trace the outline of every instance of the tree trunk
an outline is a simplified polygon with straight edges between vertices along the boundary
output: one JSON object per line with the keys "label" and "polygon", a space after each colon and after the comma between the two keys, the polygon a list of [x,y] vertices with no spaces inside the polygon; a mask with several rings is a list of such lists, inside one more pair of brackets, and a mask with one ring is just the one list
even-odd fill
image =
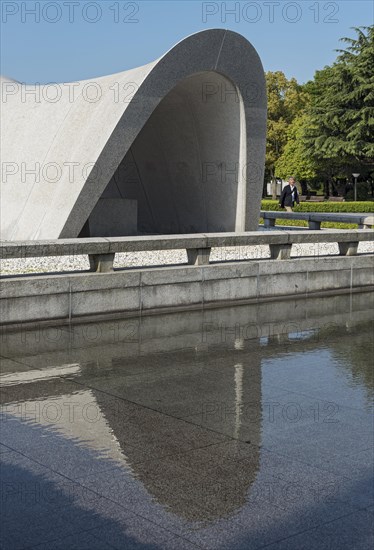
{"label": "tree trunk", "polygon": [[325,197],[329,197],[330,195],[330,189],[329,178],[327,178],[324,183],[324,195]]}
{"label": "tree trunk", "polygon": [[277,200],[277,184],[276,179],[274,175],[273,171],[271,171],[271,186],[272,200]]}
{"label": "tree trunk", "polygon": [[308,188],[307,181],[305,180],[300,180],[301,192],[301,194],[306,196],[308,193]]}
{"label": "tree trunk", "polygon": [[264,198],[264,200],[267,196],[267,182],[265,177],[264,179],[263,187],[262,198]]}
{"label": "tree trunk", "polygon": [[334,196],[338,196],[337,183],[334,179],[335,178],[331,178],[331,182],[332,194]]}

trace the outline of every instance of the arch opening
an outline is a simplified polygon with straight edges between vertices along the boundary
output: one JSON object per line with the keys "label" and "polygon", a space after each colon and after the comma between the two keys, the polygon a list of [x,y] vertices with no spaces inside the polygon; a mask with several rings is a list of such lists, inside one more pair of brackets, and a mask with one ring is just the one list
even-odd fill
{"label": "arch opening", "polygon": [[205,71],[193,75],[179,82],[160,102],[122,160],[91,213],[80,235],[96,237],[151,234],[169,234],[244,230],[245,206],[245,179],[240,169],[246,164],[246,145],[243,101],[235,85],[226,77],[215,71]]}

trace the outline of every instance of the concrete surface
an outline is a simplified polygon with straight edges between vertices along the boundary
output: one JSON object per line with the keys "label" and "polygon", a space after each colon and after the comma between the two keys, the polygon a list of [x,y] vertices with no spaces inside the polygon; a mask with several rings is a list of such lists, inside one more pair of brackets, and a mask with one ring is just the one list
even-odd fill
{"label": "concrete surface", "polygon": [[118,198],[101,198],[96,205],[81,232],[81,237],[105,237],[127,235],[136,235],[138,230],[137,227],[137,214],[138,208],[137,201],[133,200]]}
{"label": "concrete surface", "polygon": [[210,345],[217,345],[224,342],[234,345],[236,340],[252,341],[257,338],[268,338],[277,335],[286,335],[291,331],[301,334],[312,334],[313,330],[334,327],[341,330],[370,321],[373,316],[371,305],[374,300],[374,294],[370,292],[356,292],[337,296],[310,296],[308,300],[301,300],[293,297],[233,307],[202,309],[180,312],[166,313],[161,316],[154,315],[118,317],[113,321],[104,322],[98,317],[94,320],[72,324],[68,327],[51,322],[26,328],[22,323],[14,326],[12,331],[4,328],[1,335],[2,354],[16,362],[20,359],[20,353],[27,358],[28,364],[34,368],[47,368],[53,363],[51,352],[58,363],[62,364],[67,350],[73,351],[72,362],[87,362],[99,359],[104,361],[110,350],[117,356],[121,354],[126,343],[126,354],[133,362],[137,356],[142,357],[159,353],[172,354],[183,349],[203,349]]}
{"label": "concrete surface", "polygon": [[58,319],[68,322],[95,315],[142,314],[172,310],[184,310],[214,307],[231,303],[244,303],[251,300],[258,301],[284,296],[305,298],[318,292],[349,292],[353,289],[367,289],[374,285],[374,255],[356,256],[332,256],[328,257],[285,259],[281,261],[269,260],[258,260],[201,266],[183,266],[142,269],[120,270],[109,273],[77,273],[42,276],[15,276],[2,279],[2,290],[0,302],[1,317],[3,325]]}
{"label": "concrete surface", "polygon": [[[257,227],[264,171],[266,123],[266,90],[264,73],[259,56],[251,44],[239,34],[221,29],[198,32],[181,41],[159,59],[142,67],[88,81],[31,87],[9,80],[2,81],[2,161],[3,167],[1,223],[2,240],[34,240],[78,237],[99,201],[104,199],[137,201],[138,233],[176,233],[249,230]],[[119,229],[107,212],[102,212],[106,235]]]}
{"label": "concrete surface", "polygon": [[143,251],[189,249],[200,249],[216,247],[242,247],[252,245],[256,246],[269,245],[288,245],[306,243],[374,242],[374,233],[369,230],[337,230],[331,229],[317,232],[305,230],[297,231],[276,230],[263,232],[255,231],[231,233],[187,234],[182,235],[146,236],[74,239],[62,239],[50,241],[5,241],[0,243],[0,259],[74,255],[81,254],[99,254]]}

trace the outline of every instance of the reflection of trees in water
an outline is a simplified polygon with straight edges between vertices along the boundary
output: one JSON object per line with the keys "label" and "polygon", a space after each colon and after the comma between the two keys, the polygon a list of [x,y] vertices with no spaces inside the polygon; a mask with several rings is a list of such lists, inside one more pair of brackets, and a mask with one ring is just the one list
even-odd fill
{"label": "reflection of trees in water", "polygon": [[345,332],[341,332],[340,337],[331,343],[330,348],[333,355],[351,387],[355,387],[359,386],[365,389],[369,403],[374,402],[374,343],[373,339],[374,333],[374,323],[372,322],[360,326],[348,327]]}
{"label": "reflection of trees in water", "polygon": [[288,334],[278,335],[270,341],[274,351],[276,343],[284,346],[284,351],[296,353],[302,351],[313,351],[317,345],[318,349],[325,348],[330,351],[337,365],[343,374],[348,385],[353,388],[361,387],[365,389],[370,404],[374,399],[374,321],[351,325],[349,321],[340,324],[334,323],[322,325],[322,328],[304,333],[300,332],[294,340],[290,340]]}

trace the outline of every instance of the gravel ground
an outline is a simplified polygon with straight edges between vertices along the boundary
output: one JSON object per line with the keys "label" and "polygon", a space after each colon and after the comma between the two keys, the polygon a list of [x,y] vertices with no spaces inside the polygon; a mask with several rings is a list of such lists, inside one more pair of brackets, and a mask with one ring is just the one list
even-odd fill
{"label": "gravel ground", "polygon": [[[76,256],[1,260],[0,275],[73,271],[89,269],[88,256]],[[173,250],[170,251],[127,253],[116,254],[114,266],[118,268],[129,267],[154,266],[181,264],[188,262],[185,250]],[[267,245],[256,246],[212,248],[211,261],[221,261],[270,258],[269,248]],[[318,243],[316,244],[297,244],[292,247],[292,257],[314,257],[332,254],[338,254],[338,245],[334,243]],[[368,242],[361,242],[358,249],[358,253],[374,253],[374,243]]]}

